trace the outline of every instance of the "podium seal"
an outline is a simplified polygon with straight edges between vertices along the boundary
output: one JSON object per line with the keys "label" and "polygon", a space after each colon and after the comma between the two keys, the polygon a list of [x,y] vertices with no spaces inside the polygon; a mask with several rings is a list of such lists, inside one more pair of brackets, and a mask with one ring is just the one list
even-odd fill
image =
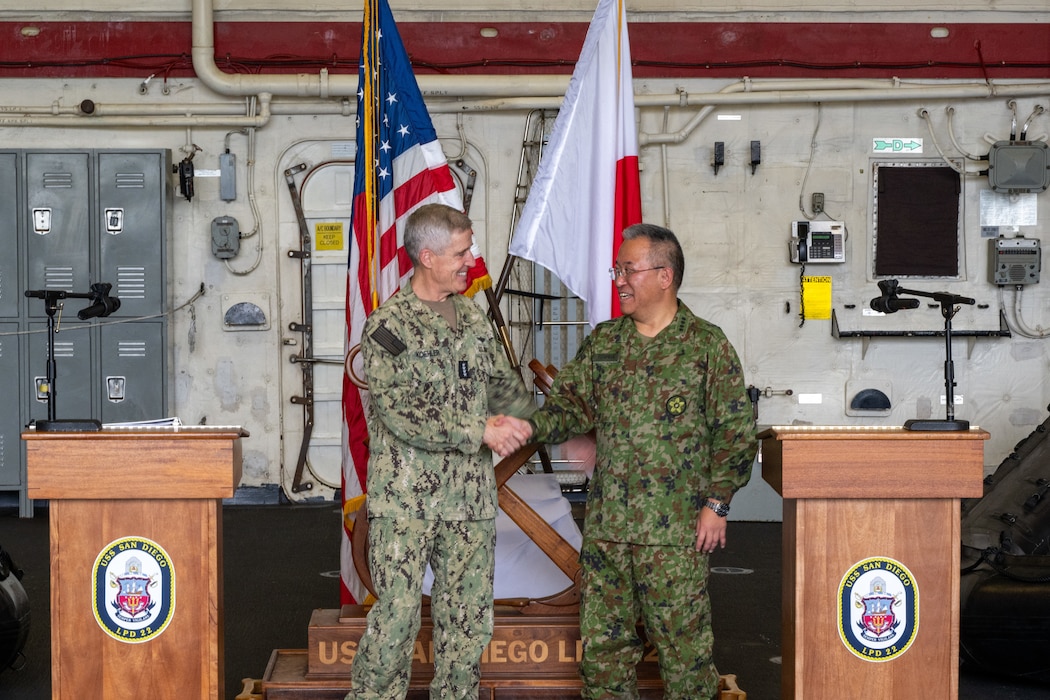
{"label": "podium seal", "polygon": [[111,637],[125,643],[144,643],[161,634],[170,622],[175,611],[175,571],[167,554],[156,542],[140,537],[129,537],[113,541],[98,554],[92,572],[92,596],[94,617],[102,629]]}
{"label": "podium seal", "polygon": [[865,661],[876,662],[890,661],[904,653],[916,638],[919,622],[919,596],[917,583],[909,570],[901,562],[888,558],[876,557],[863,560],[853,565],[842,578],[839,588],[838,605],[839,635],[848,650]]}

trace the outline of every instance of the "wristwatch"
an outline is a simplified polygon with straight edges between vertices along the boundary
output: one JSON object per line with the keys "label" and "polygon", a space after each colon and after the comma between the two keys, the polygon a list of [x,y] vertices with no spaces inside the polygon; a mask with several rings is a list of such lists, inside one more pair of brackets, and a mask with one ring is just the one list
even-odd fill
{"label": "wristwatch", "polygon": [[705,499],[702,505],[714,511],[719,517],[726,517],[730,511],[730,505],[726,503],[716,503],[708,499]]}

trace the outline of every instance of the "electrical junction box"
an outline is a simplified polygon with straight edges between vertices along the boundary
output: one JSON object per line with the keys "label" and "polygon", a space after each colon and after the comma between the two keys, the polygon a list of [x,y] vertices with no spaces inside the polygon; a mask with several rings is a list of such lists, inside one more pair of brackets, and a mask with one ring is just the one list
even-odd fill
{"label": "electrical junction box", "polygon": [[997,285],[1021,285],[1038,283],[1041,269],[1041,252],[1040,243],[1037,239],[1017,238],[996,238],[990,240],[989,261],[989,275],[991,283]]}
{"label": "electrical junction box", "polygon": [[219,190],[221,199],[228,202],[236,199],[236,166],[235,155],[228,152],[219,155]]}
{"label": "electrical junction box", "polygon": [[235,218],[227,216],[220,216],[213,220],[211,226],[212,248],[213,255],[219,259],[227,259],[235,257],[239,251],[240,237],[239,224]]}
{"label": "electrical junction box", "polygon": [[1047,143],[1038,141],[1001,141],[993,144],[988,157],[989,164],[988,173],[989,183],[993,191],[1012,194],[1045,192],[1050,186],[1050,147]]}

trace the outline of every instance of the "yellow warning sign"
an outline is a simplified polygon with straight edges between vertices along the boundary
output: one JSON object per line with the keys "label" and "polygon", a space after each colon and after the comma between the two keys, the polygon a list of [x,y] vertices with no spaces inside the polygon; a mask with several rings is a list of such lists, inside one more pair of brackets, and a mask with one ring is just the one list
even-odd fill
{"label": "yellow warning sign", "polygon": [[802,298],[804,319],[826,320],[831,318],[831,303],[832,281],[830,276],[805,276],[802,280]]}
{"label": "yellow warning sign", "polygon": [[343,222],[326,222],[315,224],[315,249],[318,251],[330,251],[343,250],[344,246],[344,226]]}

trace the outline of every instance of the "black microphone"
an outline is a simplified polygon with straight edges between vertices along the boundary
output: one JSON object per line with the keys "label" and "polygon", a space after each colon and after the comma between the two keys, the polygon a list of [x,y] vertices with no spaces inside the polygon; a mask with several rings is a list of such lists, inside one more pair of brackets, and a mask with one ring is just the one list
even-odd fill
{"label": "black microphone", "polygon": [[95,303],[79,311],[77,315],[80,320],[86,320],[92,318],[107,316],[119,309],[120,305],[120,300],[116,297],[102,296]]}
{"label": "black microphone", "polygon": [[870,307],[874,310],[881,313],[888,314],[904,309],[912,309],[917,308],[920,304],[918,299],[901,298],[894,296],[882,296],[874,298],[870,301]]}

